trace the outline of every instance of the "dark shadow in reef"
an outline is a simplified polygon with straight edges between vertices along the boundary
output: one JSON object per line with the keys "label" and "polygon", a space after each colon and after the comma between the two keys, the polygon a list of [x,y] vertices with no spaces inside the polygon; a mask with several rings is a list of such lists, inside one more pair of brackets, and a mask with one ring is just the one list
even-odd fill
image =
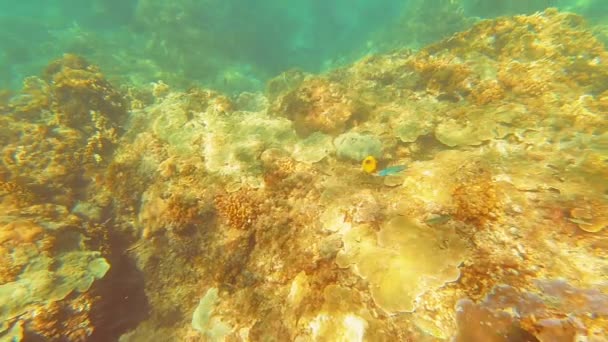
{"label": "dark shadow in reef", "polygon": [[118,341],[119,337],[134,328],[149,315],[149,304],[144,291],[144,275],[137,267],[133,259],[126,254],[128,240],[118,234],[110,234],[110,243],[112,250],[109,255],[105,255],[112,266],[106,275],[95,283],[93,295],[98,295],[102,298],[91,310],[91,323],[96,328],[87,341],[100,342],[107,342]]}

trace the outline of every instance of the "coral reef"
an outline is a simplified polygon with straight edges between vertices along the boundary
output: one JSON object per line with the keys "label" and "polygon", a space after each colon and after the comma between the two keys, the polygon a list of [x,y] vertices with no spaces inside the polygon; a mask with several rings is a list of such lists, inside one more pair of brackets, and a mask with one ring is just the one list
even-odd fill
{"label": "coral reef", "polygon": [[105,79],[103,75],[93,66],[89,65],[85,60],[75,55],[66,54],[62,59],[53,62],[46,68],[43,79],[52,85],[51,90],[51,96],[55,101],[53,109],[56,115],[56,121],[60,124],[70,127],[76,127],[80,128],[88,126],[89,120],[93,126],[102,126],[108,122],[117,122],[124,119],[126,115],[126,105],[121,94],[114,89]]}
{"label": "coral reef", "polygon": [[[318,76],[290,70],[270,81],[265,94],[244,93],[234,97],[194,86],[186,91],[160,81],[145,88],[115,89],[94,66],[71,54],[50,65],[43,77],[26,79],[23,90],[1,101],[0,229],[0,337],[56,339],[90,340],[158,341],[189,340],[264,341],[416,341],[601,340],[608,333],[606,271],[608,187],[605,161],[608,149],[606,49],[579,16],[550,9],[538,14],[481,21],[466,30],[415,52],[406,49],[372,56]],[[115,313],[129,305],[129,296],[146,296],[141,314],[125,325]],[[400,172],[378,175],[374,170],[397,166]],[[142,14],[154,6],[154,1],[141,2]],[[374,159],[374,168],[361,169],[363,162]],[[158,5],[164,17],[175,8]],[[445,9],[461,2],[437,1]],[[128,285],[140,292],[121,289]]]}
{"label": "coral reef", "polygon": [[95,181],[111,155],[120,133],[119,125],[126,117],[126,105],[121,94],[107,82],[98,70],[79,57],[68,55],[50,64],[43,78],[32,77],[25,80],[23,90],[10,98],[6,115],[2,119],[2,159],[0,163],[0,249],[2,256],[0,263],[0,313],[3,322],[0,331],[1,337],[11,336],[15,340],[54,340],[77,341],[89,340],[97,331],[104,331],[105,327],[100,326],[95,312],[109,300],[95,294],[97,283],[106,276],[111,267],[108,257],[113,248],[105,237],[110,234],[107,223],[107,203],[93,201]]}

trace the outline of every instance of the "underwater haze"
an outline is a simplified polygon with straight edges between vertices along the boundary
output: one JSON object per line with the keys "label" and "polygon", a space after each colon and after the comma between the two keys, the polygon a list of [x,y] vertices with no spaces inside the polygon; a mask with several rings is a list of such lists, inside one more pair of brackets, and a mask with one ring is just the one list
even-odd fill
{"label": "underwater haze", "polygon": [[[150,73],[178,73],[182,77],[188,75],[189,81],[218,82],[237,78],[235,86],[254,89],[269,77],[290,68],[301,68],[308,71],[319,71],[325,67],[352,59],[365,48],[370,35],[398,19],[407,2],[395,0],[363,1],[303,1],[292,3],[281,1],[218,1],[212,0],[190,1],[72,1],[16,3],[4,0],[0,5],[2,25],[7,28],[2,35],[3,52],[1,64],[3,72],[2,85],[16,87],[24,76],[39,71],[48,59],[66,52],[82,54],[98,63],[115,63],[117,67],[141,63],[152,69]],[[140,75],[147,79],[153,75]]]}
{"label": "underwater haze", "polygon": [[102,0],[0,1],[0,341],[118,342],[227,341],[378,341],[533,342],[608,341],[608,1],[604,0],[257,0]]}
{"label": "underwater haze", "polygon": [[245,90],[260,90],[269,78],[292,67],[315,72],[342,65],[366,54],[404,46],[416,48],[435,40],[443,38],[467,26],[469,18],[486,18],[502,15],[531,13],[552,6],[581,12],[595,19],[608,11],[606,3],[601,1],[536,0],[532,1],[506,0],[492,2],[471,0],[454,1],[436,0],[426,2],[402,0],[301,1],[297,2],[271,1],[224,1],[210,0],[192,1],[128,0],[122,1],[98,0],[84,1],[54,1],[0,2],[0,23],[5,28],[0,36],[1,51],[0,56],[0,86],[17,89],[24,77],[39,72],[48,60],[64,53],[76,53],[103,67],[121,81],[139,84],[164,79],[183,87],[199,84],[211,85],[233,93]]}

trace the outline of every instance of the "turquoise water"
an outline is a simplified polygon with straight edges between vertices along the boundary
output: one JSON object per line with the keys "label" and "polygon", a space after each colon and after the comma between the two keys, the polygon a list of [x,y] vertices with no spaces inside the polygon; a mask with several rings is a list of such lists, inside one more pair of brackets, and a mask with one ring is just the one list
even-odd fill
{"label": "turquoise water", "polygon": [[86,1],[63,0],[59,1],[28,1],[24,2],[0,1],[0,24],[3,28],[0,34],[0,88],[19,88],[24,77],[37,74],[48,62],[67,52],[80,54],[101,67],[112,80],[139,85],[162,79],[180,88],[200,84],[231,92],[262,89],[267,79],[291,68],[314,72],[350,63],[365,54],[405,46],[416,47],[447,36],[466,27],[471,21],[481,17],[533,12],[551,6],[577,11],[594,19],[608,12],[608,3],[600,0],[576,1],[541,0],[525,1],[434,0],[430,1],[379,0],[375,1],[355,0],[285,2],[273,0],[251,2],[244,0],[218,1],[104,0]]}
{"label": "turquoise water", "polygon": [[459,341],[604,341],[608,333],[608,119],[608,0],[93,0],[0,1],[0,341],[170,342],[175,341]]}

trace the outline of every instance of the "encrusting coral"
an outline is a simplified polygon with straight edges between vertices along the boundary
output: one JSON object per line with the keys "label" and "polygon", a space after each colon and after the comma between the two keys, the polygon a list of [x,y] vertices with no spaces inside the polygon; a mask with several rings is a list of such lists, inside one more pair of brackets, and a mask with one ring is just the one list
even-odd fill
{"label": "encrusting coral", "polygon": [[[126,105],[121,94],[110,84],[98,70],[79,57],[68,55],[50,65],[42,78],[32,77],[25,80],[23,89],[9,100],[7,112],[2,118],[0,174],[0,248],[2,255],[0,262],[0,312],[3,323],[0,329],[0,334],[10,333],[16,340],[44,338],[53,340],[80,341],[89,339],[97,327],[90,315],[98,306],[96,296],[90,294],[94,283],[105,276],[110,268],[109,262],[101,252],[90,249],[86,241],[96,235],[85,228],[99,226],[103,215],[103,203],[87,202],[89,188],[112,153],[120,133],[118,127],[126,115]],[[62,307],[60,316],[52,307]],[[48,308],[49,315],[40,314]],[[107,241],[103,252],[108,252]]]}
{"label": "encrusting coral", "polygon": [[336,135],[341,133],[356,121],[364,118],[363,108],[356,98],[349,97],[345,89],[338,83],[320,77],[311,77],[303,80],[298,87],[279,97],[272,105],[274,111],[293,120],[296,131],[302,136],[307,136],[316,131]]}
{"label": "encrusting coral", "polygon": [[232,227],[240,229],[247,229],[253,225],[259,214],[259,210],[260,200],[254,190],[243,189],[233,193],[224,195],[218,195],[215,199],[215,206],[220,217],[225,220]]}
{"label": "encrusting coral", "polygon": [[454,218],[471,223],[477,226],[481,227],[489,221],[495,221],[500,213],[500,192],[489,171],[485,168],[475,163],[473,165],[463,166],[458,172],[460,179],[459,184],[454,190],[452,194],[455,207]]}
{"label": "encrusting coral", "polygon": [[81,128],[86,126],[88,122],[95,124],[96,118],[90,116],[92,112],[97,112],[111,122],[116,122],[125,118],[126,114],[126,104],[123,97],[104,77],[95,66],[90,65],[83,59],[75,55],[66,54],[63,58],[52,63],[46,68],[44,78],[51,86],[52,97],[54,101],[52,110],[56,113],[56,120],[61,124],[71,127]]}

